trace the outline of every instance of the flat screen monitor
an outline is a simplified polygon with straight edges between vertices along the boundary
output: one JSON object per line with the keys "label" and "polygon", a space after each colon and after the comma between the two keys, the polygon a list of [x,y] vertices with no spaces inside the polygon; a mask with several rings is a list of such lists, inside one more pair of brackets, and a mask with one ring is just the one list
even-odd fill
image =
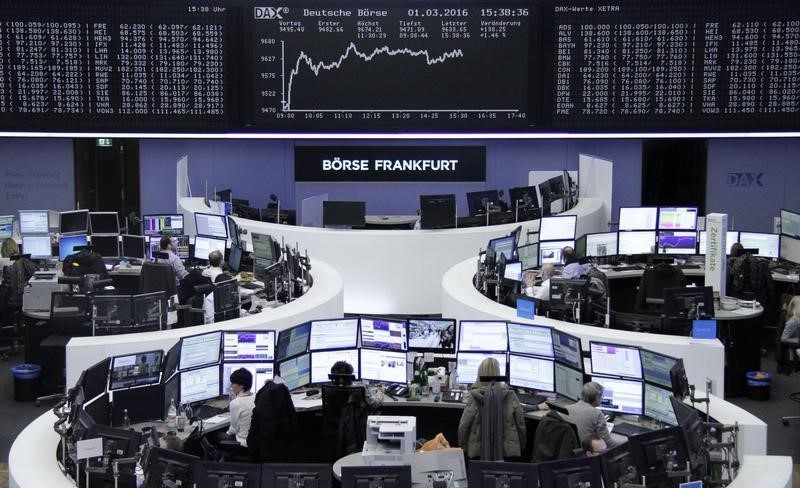
{"label": "flat screen monitor", "polygon": [[668,388],[671,388],[670,371],[677,361],[676,358],[655,352],[644,349],[640,349],[644,381]]}
{"label": "flat screen monitor", "polygon": [[654,420],[670,426],[677,426],[677,421],[671,400],[672,393],[671,389],[667,389],[647,383],[644,384],[644,415]]}
{"label": "flat screen monitor", "polygon": [[503,274],[503,279],[507,281],[518,282],[522,282],[522,263],[518,261],[506,262]]}
{"label": "flat screen monitor", "polygon": [[780,209],[780,233],[786,236],[800,239],[800,213],[793,212],[785,209]]}
{"label": "flat screen monitor", "polygon": [[556,361],[578,370],[583,371],[582,350],[581,340],[580,338],[555,329],[552,329],[554,358]]}
{"label": "flat screen monitor", "polygon": [[275,339],[276,335],[275,331],[227,331],[223,332],[223,361],[273,361],[275,358]]}
{"label": "flat screen monitor", "polygon": [[640,351],[637,347],[614,344],[603,343],[591,341],[590,346],[592,373],[597,374],[639,379],[642,379],[642,367]]}
{"label": "flat screen monitor", "polygon": [[618,237],[618,254],[625,256],[644,254],[654,254],[656,247],[656,231],[629,231],[627,232],[619,232]]}
{"label": "flat screen monitor", "polygon": [[[629,438],[630,451],[640,453],[639,467],[636,472],[640,477],[645,477],[647,481],[647,486],[676,486],[676,480],[668,475],[664,468],[665,463],[663,453],[668,452],[675,465],[686,466],[690,458],[687,448],[685,433],[679,427],[669,427],[636,435]],[[692,479],[698,479],[695,463],[691,464],[693,474]]]}
{"label": "flat screen monitor", "polygon": [[360,375],[362,379],[380,382],[406,384],[408,380],[407,376],[406,359],[406,354],[401,351],[378,350],[362,348],[360,351]]}
{"label": "flat screen monitor", "polygon": [[30,254],[32,259],[48,259],[52,258],[52,252],[50,236],[48,235],[41,236],[27,235],[22,235],[22,252],[25,254]]}
{"label": "flat screen monitor", "polygon": [[539,464],[540,478],[541,486],[546,487],[560,488],[589,487],[602,487],[602,475],[600,458],[597,455],[592,457],[586,457],[554,461]]}
{"label": "flat screen monitor", "polygon": [[198,461],[193,464],[194,488],[217,488],[221,487],[242,488],[260,488],[261,484],[261,466],[258,464],[225,462],[213,461]]}
{"label": "flat screen monitor", "polygon": [[658,227],[660,230],[689,231],[696,231],[697,225],[698,210],[697,207],[659,207],[658,216]]}
{"label": "flat screen monitor", "polygon": [[509,352],[513,353],[526,354],[549,358],[553,358],[553,329],[549,327],[544,326],[524,324],[509,322],[507,324]]}
{"label": "flat screen monitor", "polygon": [[493,488],[504,487],[527,488],[539,488],[539,470],[538,465],[529,463],[493,462],[473,460],[469,462],[468,471],[468,482],[469,486],[480,488]]}
{"label": "flat screen monitor", "polygon": [[234,274],[239,273],[241,266],[241,260],[243,255],[243,251],[241,246],[235,243],[232,243],[230,248],[229,255],[227,261],[228,266]]}
{"label": "flat screen monitor", "polygon": [[91,243],[93,251],[105,258],[117,258],[120,256],[119,245],[119,237],[115,235],[108,236],[104,235],[95,235],[91,237]]}
{"label": "flat screen monitor", "polygon": [[472,215],[485,214],[488,206],[491,212],[498,204],[499,206],[500,199],[498,190],[490,190],[474,192],[468,192],[466,196],[469,214]]}
{"label": "flat screen monitor", "polygon": [[[739,231],[726,231],[726,254],[729,255],[730,251],[732,245],[739,242]],[[705,255],[706,253],[707,231],[703,230],[698,232],[699,237],[698,240],[698,254]]]}
{"label": "flat screen monitor", "polygon": [[523,271],[540,267],[539,266],[539,243],[535,243],[517,247],[517,253],[518,259],[522,264]]}
{"label": "flat screen monitor", "polygon": [[88,237],[85,235],[72,235],[68,236],[61,236],[59,239],[59,261],[64,261],[66,257],[77,252],[76,247],[86,246],[88,243]]}
{"label": "flat screen monitor", "polygon": [[658,211],[658,207],[621,207],[619,210],[619,222],[618,229],[621,231],[631,231],[656,230],[657,226]]}
{"label": "flat screen monitor", "polygon": [[253,381],[252,385],[252,389],[255,393],[264,385],[266,381],[273,379],[275,374],[274,367],[274,363],[270,361],[260,361],[256,362],[222,362],[221,390],[220,393],[222,397],[231,394],[230,388],[231,384],[230,379],[231,374],[242,367],[251,373]]}
{"label": "flat screen monitor", "polygon": [[194,482],[193,475],[193,467],[195,463],[201,461],[198,457],[169,449],[157,447],[152,447],[146,460],[143,460],[145,477],[142,488],[162,488],[165,486],[177,486],[188,487],[193,486]]}
{"label": "flat screen monitor", "polygon": [[117,212],[90,212],[89,217],[90,227],[92,235],[97,234],[115,235],[120,234],[119,221]]}
{"label": "flat screen monitor", "polygon": [[170,379],[178,369],[178,364],[180,356],[180,341],[178,341],[168,350],[163,363],[162,371],[163,373],[162,378],[164,382]]}
{"label": "flat screen monitor", "polygon": [[0,217],[0,239],[4,239],[11,238],[13,234],[13,229],[14,215],[4,215]]}
{"label": "flat screen monitor", "polygon": [[562,241],[554,241],[540,242],[539,244],[540,252],[539,265],[550,264],[558,264],[562,262],[562,251],[564,247],[575,247],[575,240],[564,240]]}
{"label": "flat screen monitor", "polygon": [[323,226],[365,227],[366,202],[362,201],[323,201]]}
{"label": "flat screen monitor", "polygon": [[111,358],[104,358],[87,369],[86,373],[83,377],[83,387],[85,398],[88,400],[92,399],[105,392],[108,380]]}
{"label": "flat screen monitor", "polygon": [[74,211],[60,212],[60,225],[59,225],[61,234],[73,234],[71,233],[87,234],[89,229],[89,210],[78,210]]}
{"label": "flat screen monitor", "polygon": [[278,256],[276,256],[274,241],[270,235],[264,234],[252,233],[251,236],[253,248],[252,253],[255,266],[262,267],[267,267],[278,261]]}
{"label": "flat screen monitor", "polygon": [[514,236],[505,236],[498,238],[492,239],[489,241],[488,248],[495,252],[498,256],[498,260],[501,254],[505,256],[507,261],[512,261],[516,244]]}
{"label": "flat screen monitor", "polygon": [[641,469],[638,463],[639,453],[631,452],[631,445],[627,443],[623,443],[603,452],[600,456],[602,471],[603,475],[604,487],[609,487],[627,486],[626,480],[631,480],[631,482],[638,482],[641,478],[638,474],[638,470]]}
{"label": "flat screen monitor", "polygon": [[586,234],[586,244],[585,257],[601,257],[618,255],[618,233],[614,232],[609,232],[605,233]]}
{"label": "flat screen monitor", "polygon": [[209,237],[197,235],[195,239],[194,258],[200,260],[209,260],[209,254],[213,251],[220,251],[224,256],[226,244],[226,239],[223,238]]}
{"label": "flat screen monitor", "polygon": [[454,354],[456,349],[456,321],[453,319],[416,319],[412,318],[408,320],[408,330],[409,350],[420,352],[433,352],[447,354]]}
{"label": "flat screen monitor", "polygon": [[798,264],[800,264],[800,239],[797,239],[782,235],[780,238],[780,250],[779,257],[784,260]]}
{"label": "flat screen monitor", "polygon": [[276,359],[281,360],[307,352],[308,348],[311,325],[310,323],[305,323],[291,328],[280,331],[278,335],[276,347]]}
{"label": "flat screen monitor", "polygon": [[221,331],[213,332],[181,338],[181,353],[179,363],[179,369],[182,370],[213,364],[218,364],[220,359]]}
{"label": "flat screen monitor", "polygon": [[329,488],[331,485],[332,472],[330,464],[264,464],[262,467],[262,486],[266,487],[299,486],[313,488]]}
{"label": "flat screen monitor", "polygon": [[778,258],[780,249],[779,234],[760,233],[740,232],[739,243],[746,249],[758,249],[756,256],[768,258]]}
{"label": "flat screen monitor", "polygon": [[584,383],[584,376],[582,370],[577,370],[559,363],[555,362],[554,366],[555,378],[555,392],[558,394],[575,401],[580,400],[582,390]]}
{"label": "flat screen monitor", "polygon": [[664,313],[667,318],[672,319],[681,319],[710,318],[714,316],[713,295],[713,291],[712,287],[676,287],[676,288],[664,288]]}
{"label": "flat screen monitor", "polygon": [[509,354],[509,385],[513,387],[523,388],[543,392],[555,392],[554,364],[552,360],[513,354]]}
{"label": "flat screen monitor", "polygon": [[508,348],[507,325],[505,321],[461,321],[459,327],[459,336],[458,351],[470,351],[505,352]]}
{"label": "flat screen monitor", "polygon": [[135,259],[144,260],[146,257],[146,236],[122,235],[122,256],[129,259]]}
{"label": "flat screen monitor", "polygon": [[342,466],[341,488],[389,488],[412,487],[412,481],[411,466],[406,465],[402,466]]}
{"label": "flat screen monitor", "polygon": [[106,329],[106,333],[122,333],[127,332],[126,328],[135,323],[133,316],[132,305],[132,297],[129,295],[101,295],[94,298],[95,315],[95,326]]}
{"label": "flat screen monitor", "polygon": [[156,330],[163,329],[167,322],[168,308],[167,297],[163,292],[150,292],[152,293],[134,295],[132,300],[134,313],[134,323],[139,329],[148,326]]}
{"label": "flat screen monitor", "polygon": [[166,234],[173,235],[184,235],[184,218],[182,214],[155,214],[153,215],[144,215],[142,218],[143,234],[147,236],[161,236]]}
{"label": "flat screen monitor", "polygon": [[353,367],[353,373],[356,379],[360,379],[359,360],[359,349],[346,349],[344,350],[316,351],[311,352],[311,382],[315,384],[330,382],[331,381],[328,376],[331,372],[331,368],[337,361],[345,361]]}
{"label": "flat screen monitor", "polygon": [[603,386],[603,391],[601,403],[598,408],[604,411],[635,415],[641,415],[643,412],[643,385],[642,381],[592,376],[591,380]]}
{"label": "flat screen monitor", "polygon": [[697,253],[697,235],[696,231],[682,231],[662,230],[658,232],[658,253],[663,254],[673,254],[692,255]]}
{"label": "flat screen monitor", "polygon": [[491,357],[497,360],[500,366],[502,376],[507,376],[506,353],[465,352],[459,351],[456,356],[457,366],[457,376],[459,384],[471,384],[476,382],[478,378],[477,373],[481,362],[487,358]]}
{"label": "flat screen monitor", "polygon": [[362,347],[389,349],[397,351],[405,351],[408,349],[407,336],[407,326],[405,320],[395,320],[379,318],[361,317],[360,320],[361,342]]}
{"label": "flat screen monitor", "polygon": [[429,229],[452,228],[456,226],[456,199],[455,194],[449,194],[445,195],[420,195],[420,227],[423,229]]}
{"label": "flat screen monitor", "polygon": [[223,239],[227,239],[227,220],[225,215],[199,213],[195,213],[196,233],[199,236],[209,236]]}
{"label": "flat screen monitor", "polygon": [[109,390],[116,390],[136,386],[158,384],[160,380],[161,366],[163,355],[163,350],[152,351],[139,353],[130,355],[113,357],[110,373]]}
{"label": "flat screen monitor", "polygon": [[512,210],[518,207],[521,208],[535,208],[539,207],[536,186],[529,186],[525,187],[517,187],[509,189],[510,206]]}
{"label": "flat screen monitor", "polygon": [[545,241],[570,240],[575,240],[577,216],[573,215],[566,216],[542,217],[539,232],[539,241]]}
{"label": "flat screen monitor", "polygon": [[354,318],[350,319],[342,319],[322,320],[312,321],[310,334],[309,347],[310,351],[344,348],[355,348],[357,345],[358,327],[359,319]]}
{"label": "flat screen monitor", "polygon": [[303,387],[311,383],[311,371],[310,354],[306,353],[286,360],[279,364],[279,376],[283,379],[285,384],[290,391]]}
{"label": "flat screen monitor", "polygon": [[19,210],[19,228],[20,234],[47,234],[49,231],[49,216],[47,210]]}
{"label": "flat screen monitor", "polygon": [[180,403],[184,404],[197,403],[216,398],[220,396],[220,369],[219,364],[180,372]]}

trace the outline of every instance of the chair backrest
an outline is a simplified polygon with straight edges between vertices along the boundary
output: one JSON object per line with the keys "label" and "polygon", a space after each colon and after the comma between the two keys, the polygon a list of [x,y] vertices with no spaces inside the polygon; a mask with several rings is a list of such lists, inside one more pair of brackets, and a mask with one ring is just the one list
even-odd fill
{"label": "chair backrest", "polygon": [[664,289],[668,288],[685,286],[686,281],[683,273],[680,269],[667,264],[659,264],[645,270],[640,281],[639,290],[637,298],[637,310],[662,310],[664,301]]}
{"label": "chair backrest", "polygon": [[364,386],[346,386],[322,385],[323,427],[323,435],[333,436],[337,435],[343,409],[353,394],[360,394],[364,399],[366,396],[366,391]]}
{"label": "chair backrest", "polygon": [[149,293],[158,291],[164,292],[169,296],[176,295],[176,288],[174,271],[171,265],[165,263],[145,262],[142,267],[140,276],[139,289],[139,293]]}

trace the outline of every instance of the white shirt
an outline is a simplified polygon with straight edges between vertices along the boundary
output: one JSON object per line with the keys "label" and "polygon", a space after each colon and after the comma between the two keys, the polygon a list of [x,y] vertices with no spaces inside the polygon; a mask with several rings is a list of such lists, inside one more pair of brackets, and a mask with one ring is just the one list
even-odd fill
{"label": "white shirt", "polygon": [[[167,254],[168,258],[167,262],[171,265],[174,271],[175,277],[176,286],[180,286],[180,281],[186,276],[188,275],[188,271],[185,268],[181,260],[174,252],[167,250],[161,250],[157,252],[163,252]],[[160,262],[163,260],[156,259],[155,262]]]}
{"label": "white shirt", "polygon": [[212,292],[205,296],[203,305],[204,315],[204,324],[210,324],[214,323],[215,319],[214,293]]}
{"label": "white shirt", "polygon": [[549,278],[543,281],[540,286],[534,288],[534,298],[542,300],[550,300],[550,280]]}
{"label": "white shirt", "polygon": [[209,266],[203,270],[202,275],[206,277],[210,278],[211,282],[215,283],[216,279],[219,275],[223,273],[222,267],[215,267]]}
{"label": "white shirt", "polygon": [[251,391],[239,393],[237,397],[232,400],[229,407],[230,413],[230,426],[227,432],[230,435],[235,435],[237,440],[242,446],[247,447],[247,438],[250,428],[255,402],[255,396]]}

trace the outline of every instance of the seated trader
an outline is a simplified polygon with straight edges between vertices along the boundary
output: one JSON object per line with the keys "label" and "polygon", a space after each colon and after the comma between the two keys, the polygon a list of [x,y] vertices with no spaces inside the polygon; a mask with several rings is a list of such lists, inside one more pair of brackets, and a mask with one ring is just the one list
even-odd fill
{"label": "seated trader", "polygon": [[209,262],[209,267],[203,270],[202,275],[210,278],[212,282],[216,282],[216,277],[223,273],[222,267],[224,263],[223,258],[223,254],[219,250],[215,250],[210,253],[208,258]]}
{"label": "seated trader", "polygon": [[603,391],[603,387],[599,384],[595,382],[589,382],[583,385],[581,396],[581,400],[574,404],[567,407],[569,414],[569,420],[573,422],[577,428],[579,438],[584,439],[594,436],[600,437],[605,443],[608,448],[612,448],[619,444],[619,443],[612,439],[607,427],[605,418],[602,412],[597,408],[601,403]]}
{"label": "seated trader", "polygon": [[550,280],[555,274],[555,266],[550,263],[546,263],[541,268],[540,272],[541,284],[537,287],[534,286],[532,292],[532,296],[537,299],[546,301],[550,300]]}
{"label": "seated trader", "polygon": [[[8,319],[15,310],[21,310],[24,290],[28,282],[35,272],[37,268],[30,259],[24,258],[20,258],[15,261],[11,261],[0,270],[0,274],[2,278],[0,282],[0,319]],[[6,239],[3,243],[2,247],[3,257],[8,257],[19,255],[19,247],[13,239]]]}
{"label": "seated trader", "polygon": [[20,251],[18,244],[11,238],[6,238],[3,242],[0,248],[0,272],[3,268],[12,265],[11,256],[18,255]]}
{"label": "seated trader", "polygon": [[584,457],[592,457],[597,456],[603,453],[607,448],[605,441],[600,437],[596,435],[591,435],[583,439],[581,445]]}
{"label": "seated trader", "polygon": [[800,296],[793,296],[788,305],[786,315],[786,322],[781,337],[781,342],[800,346]]}
{"label": "seated trader", "polygon": [[219,433],[213,439],[217,442],[224,440],[235,440],[242,446],[247,447],[247,439],[251,424],[255,402],[255,396],[251,391],[253,380],[253,376],[250,371],[244,368],[239,368],[231,373],[230,377],[230,391],[232,398],[229,406],[230,416],[230,425],[228,430],[225,434]]}
{"label": "seated trader", "polygon": [[[469,458],[493,461],[521,456],[526,442],[526,428],[523,410],[515,392],[504,383],[490,383],[481,381],[481,377],[501,376],[499,361],[491,357],[483,360],[479,366],[476,381],[469,393],[468,401],[459,423],[458,433],[459,445],[466,453]],[[495,437],[497,443],[491,443],[488,437]]]}
{"label": "seated trader", "polygon": [[[173,238],[168,235],[164,235],[160,241],[160,246],[161,252],[166,253],[168,256],[167,263],[173,268],[176,282],[176,286],[179,286],[181,281],[188,273],[180,259],[175,252],[177,245]],[[160,262],[158,258],[154,262]]]}
{"label": "seated trader", "polygon": [[562,261],[564,265],[562,272],[562,278],[567,279],[574,279],[588,274],[591,267],[589,264],[580,264],[573,248],[569,246],[565,246],[562,250]]}
{"label": "seated trader", "polygon": [[[342,375],[341,378],[334,380],[334,384],[338,386],[358,386],[362,384],[359,382],[355,382],[347,376],[353,377],[354,371],[354,367],[345,361],[337,361],[331,366],[330,375]],[[383,403],[384,397],[383,391],[379,389],[373,392],[372,389],[367,387],[366,389],[366,403],[370,410],[380,407]]]}

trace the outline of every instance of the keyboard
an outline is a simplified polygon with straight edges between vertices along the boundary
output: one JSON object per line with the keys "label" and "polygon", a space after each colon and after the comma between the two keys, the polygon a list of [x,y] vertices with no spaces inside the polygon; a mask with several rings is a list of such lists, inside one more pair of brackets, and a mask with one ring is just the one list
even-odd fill
{"label": "keyboard", "polygon": [[521,404],[526,405],[538,406],[541,403],[547,400],[547,397],[540,395],[535,395],[520,393],[517,394],[518,398]]}
{"label": "keyboard", "polygon": [[194,413],[195,416],[199,418],[206,419],[219,415],[228,411],[228,408],[220,408],[207,405],[203,405],[197,409]]}
{"label": "keyboard", "polygon": [[252,290],[263,288],[263,286],[260,286],[252,282],[246,282],[239,285],[239,286],[245,289]]}
{"label": "keyboard", "polygon": [[635,436],[641,434],[653,431],[651,429],[627,422],[622,422],[614,425],[613,432],[627,437]]}
{"label": "keyboard", "polygon": [[636,265],[633,265],[629,266],[624,266],[612,267],[611,269],[616,272],[631,271],[641,270],[642,269],[640,266]]}
{"label": "keyboard", "polygon": [[700,269],[701,267],[700,265],[696,264],[684,264],[680,265],[675,266],[679,269]]}

